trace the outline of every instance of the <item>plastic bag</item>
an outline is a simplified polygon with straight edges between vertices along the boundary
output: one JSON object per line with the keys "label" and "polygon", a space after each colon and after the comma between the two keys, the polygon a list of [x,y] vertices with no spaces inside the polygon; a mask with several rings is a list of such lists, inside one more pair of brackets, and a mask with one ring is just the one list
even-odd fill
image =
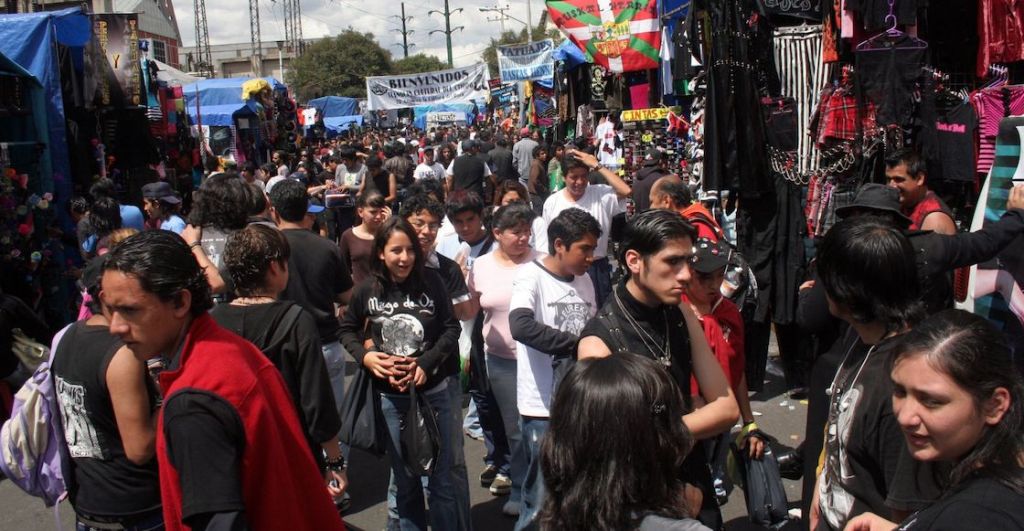
{"label": "plastic bag", "polygon": [[344,403],[341,414],[343,421],[339,436],[340,440],[347,445],[367,451],[377,456],[383,456],[386,448],[387,435],[386,426],[381,408],[379,392],[375,389],[373,375],[366,369],[360,368],[356,373],[345,394]]}
{"label": "plastic bag", "polygon": [[423,397],[417,393],[415,387],[411,386],[409,391],[410,405],[400,425],[400,441],[402,454],[407,468],[413,476],[429,476],[433,471],[440,453],[440,435],[434,411]]}

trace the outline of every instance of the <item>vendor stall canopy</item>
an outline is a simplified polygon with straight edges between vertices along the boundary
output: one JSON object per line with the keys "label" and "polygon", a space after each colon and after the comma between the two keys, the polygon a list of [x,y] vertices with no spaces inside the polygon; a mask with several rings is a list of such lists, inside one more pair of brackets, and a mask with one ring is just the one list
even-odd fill
{"label": "vendor stall canopy", "polygon": [[324,125],[327,131],[328,139],[354,126],[362,127],[364,120],[363,116],[359,115],[350,115],[348,116],[336,116],[324,118]]}
{"label": "vendor stall canopy", "polygon": [[474,122],[475,118],[475,114],[481,107],[471,103],[453,103],[449,104],[439,104],[420,106],[414,107],[414,124],[417,128],[426,129],[428,113],[443,112],[448,112],[455,113],[458,117],[462,118],[465,123],[470,124]]}
{"label": "vendor stall canopy", "polygon": [[344,117],[354,116],[359,114],[359,107],[358,100],[352,98],[336,96],[325,96],[307,101],[307,106],[317,109],[318,113],[325,118]]}
{"label": "vendor stall canopy", "polygon": [[[242,97],[242,86],[253,78],[243,77],[236,78],[212,79],[202,80],[183,87],[187,108],[194,109],[196,105],[196,99],[198,94],[200,107],[237,104],[241,105],[244,101]],[[267,81],[274,91],[286,91],[286,85],[271,77],[266,77],[262,80]]]}

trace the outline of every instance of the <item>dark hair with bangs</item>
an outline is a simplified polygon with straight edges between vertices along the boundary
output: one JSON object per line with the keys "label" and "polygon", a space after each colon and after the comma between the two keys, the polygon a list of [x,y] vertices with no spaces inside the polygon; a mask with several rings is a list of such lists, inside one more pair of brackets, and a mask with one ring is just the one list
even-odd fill
{"label": "dark hair with bangs", "polygon": [[560,240],[567,249],[587,235],[592,235],[596,238],[600,238],[602,230],[597,220],[588,212],[578,208],[567,208],[560,213],[549,223],[547,231],[549,251],[549,255],[555,255],[555,248],[556,240]]}
{"label": "dark hair with bangs", "polygon": [[453,221],[456,216],[465,212],[471,212],[475,213],[479,216],[483,216],[484,202],[480,195],[474,191],[464,190],[456,190],[449,194],[446,203],[446,213],[449,219]]}
{"label": "dark hair with bangs", "polygon": [[683,395],[667,371],[652,359],[629,353],[602,358],[579,361],[560,384],[552,403],[549,428],[541,444],[540,464],[547,491],[539,517],[541,528],[546,530],[637,529],[641,520],[649,513],[676,519],[687,517],[683,483],[677,471],[693,444],[692,435],[680,419],[685,412]]}
{"label": "dark hair with bangs", "polygon": [[191,303],[190,312],[194,317],[204,313],[212,307],[211,289],[203,270],[183,239],[173,232],[162,230],[149,230],[131,236],[116,246],[107,254],[103,267],[104,271],[119,271],[136,278],[143,290],[156,296],[163,301],[172,301],[184,290],[191,292]]}
{"label": "dark hair with bangs", "polygon": [[657,209],[651,209],[638,214],[627,223],[623,235],[619,257],[620,263],[625,263],[625,252],[632,250],[645,258],[655,254],[662,250],[669,241],[688,238],[693,242],[697,236],[697,230],[679,214],[671,210]]}
{"label": "dark hair with bangs", "polygon": [[195,198],[189,220],[192,225],[199,227],[215,227],[219,229],[228,231],[241,229],[247,225],[249,203],[246,188],[247,184],[240,177],[226,174],[218,174],[208,178],[195,193]]}
{"label": "dark hair with bangs", "polygon": [[518,202],[514,202],[498,208],[491,217],[491,226],[493,230],[502,231],[514,228],[524,224],[529,228],[537,216],[536,212],[525,203]]}
{"label": "dark hair with bangs", "polygon": [[369,262],[369,269],[374,279],[374,293],[378,295],[384,292],[386,288],[394,284],[387,266],[380,257],[384,252],[388,242],[394,233],[400,232],[406,235],[412,244],[415,256],[415,263],[407,279],[403,284],[417,296],[425,290],[425,284],[423,280],[424,254],[420,247],[416,233],[410,224],[402,216],[393,216],[382,224],[376,233],[373,242],[373,248]]}
{"label": "dark hair with bangs", "polygon": [[829,298],[849,311],[853,320],[859,323],[881,322],[889,332],[901,330],[916,323],[924,314],[913,247],[904,235],[890,225],[881,223],[876,220],[846,219],[834,225],[826,234],[818,250],[817,266],[820,279]]}
{"label": "dark hair with bangs", "polygon": [[254,296],[266,287],[267,273],[273,261],[286,266],[290,255],[290,247],[284,235],[275,228],[262,224],[251,224],[229,236],[224,249],[223,260],[233,282],[236,294],[240,296]]}
{"label": "dark hair with bangs", "polygon": [[426,211],[430,214],[436,217],[439,221],[443,219],[445,215],[444,205],[429,195],[425,194],[417,194],[406,199],[401,206],[400,215],[403,219],[417,214],[422,211]]}
{"label": "dark hair with bangs", "polygon": [[971,477],[986,477],[994,479],[1020,495],[1024,495],[1024,470],[1019,461],[1024,452],[1024,402],[1024,383],[1005,337],[986,319],[965,311],[949,309],[930,316],[900,338],[890,362],[890,371],[903,360],[915,356],[924,356],[930,365],[947,376],[972,397],[976,411],[981,415],[985,403],[999,387],[1006,389],[1010,396],[1010,405],[999,423],[985,428],[978,443],[954,465],[948,479],[950,490]]}

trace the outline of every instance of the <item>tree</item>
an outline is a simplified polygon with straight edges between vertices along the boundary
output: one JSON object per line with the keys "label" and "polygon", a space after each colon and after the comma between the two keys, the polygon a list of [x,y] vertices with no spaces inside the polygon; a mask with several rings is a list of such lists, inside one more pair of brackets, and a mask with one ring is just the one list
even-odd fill
{"label": "tree", "polygon": [[401,59],[393,60],[392,74],[410,74],[448,69],[447,63],[443,62],[435,56],[429,56],[422,53],[420,53]]}
{"label": "tree", "polygon": [[333,38],[326,38],[309,45],[303,54],[293,62],[287,73],[286,82],[300,101],[305,101],[319,96],[332,95],[360,98],[366,98],[365,77],[390,74],[393,69],[390,53],[379,45],[371,33],[361,33],[349,28]]}

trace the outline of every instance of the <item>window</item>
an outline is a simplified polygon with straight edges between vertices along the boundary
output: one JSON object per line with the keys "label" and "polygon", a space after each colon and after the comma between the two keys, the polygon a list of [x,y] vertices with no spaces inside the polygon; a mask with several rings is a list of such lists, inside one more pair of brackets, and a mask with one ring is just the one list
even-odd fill
{"label": "window", "polygon": [[154,59],[161,62],[166,63],[168,62],[167,54],[166,43],[160,40],[154,39],[151,42],[151,46]]}

